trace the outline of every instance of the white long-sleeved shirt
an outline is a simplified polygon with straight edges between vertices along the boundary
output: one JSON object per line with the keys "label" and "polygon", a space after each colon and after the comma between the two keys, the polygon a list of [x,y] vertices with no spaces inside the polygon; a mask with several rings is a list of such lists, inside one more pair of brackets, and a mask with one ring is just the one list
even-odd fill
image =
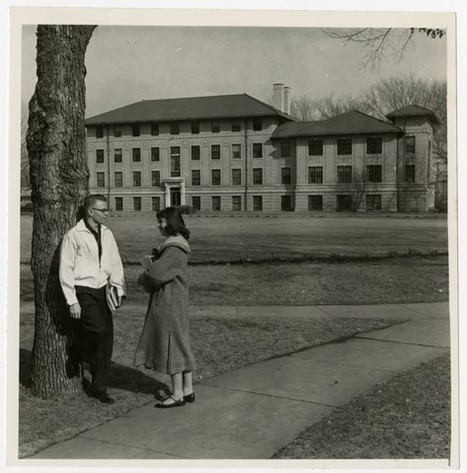
{"label": "white long-sleeved shirt", "polygon": [[112,233],[107,227],[101,224],[101,234],[102,254],[99,262],[98,242],[95,237],[86,226],[84,220],[80,220],[77,225],[67,232],[62,241],[60,258],[59,275],[60,282],[66,301],[70,305],[78,302],[75,289],[76,285],[84,286],[98,289],[105,286],[108,282],[117,288],[118,296],[125,295],[125,289],[123,267],[116,242]]}

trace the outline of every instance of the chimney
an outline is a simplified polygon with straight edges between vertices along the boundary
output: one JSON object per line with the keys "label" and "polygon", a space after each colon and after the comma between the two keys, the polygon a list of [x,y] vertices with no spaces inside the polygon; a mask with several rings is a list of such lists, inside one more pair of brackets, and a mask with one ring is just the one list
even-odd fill
{"label": "chimney", "polygon": [[290,89],[291,91],[290,87],[286,86],[283,91],[283,112],[290,115]]}
{"label": "chimney", "polygon": [[281,83],[276,83],[274,84],[273,85],[273,104],[275,108],[281,111],[283,111],[284,105],[284,85]]}

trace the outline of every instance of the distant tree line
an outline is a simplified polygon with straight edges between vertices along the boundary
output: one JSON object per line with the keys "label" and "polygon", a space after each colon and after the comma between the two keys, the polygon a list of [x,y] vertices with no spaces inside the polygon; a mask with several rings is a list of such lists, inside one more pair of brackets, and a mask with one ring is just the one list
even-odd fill
{"label": "distant tree line", "polygon": [[447,161],[447,81],[422,79],[411,76],[383,78],[364,93],[356,96],[348,95],[336,96],[332,95],[322,98],[318,98],[305,95],[292,99],[291,104],[291,115],[301,121],[325,120],[351,110],[358,110],[379,119],[387,121],[386,114],[409,105],[416,105],[427,108],[434,112],[441,124],[435,130],[433,142],[433,151],[437,162],[445,165]]}

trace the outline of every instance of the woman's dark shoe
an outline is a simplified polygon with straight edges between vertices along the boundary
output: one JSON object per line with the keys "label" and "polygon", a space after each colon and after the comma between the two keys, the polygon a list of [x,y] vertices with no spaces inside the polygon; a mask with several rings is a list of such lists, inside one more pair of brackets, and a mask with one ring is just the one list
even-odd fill
{"label": "woman's dark shoe", "polygon": [[195,401],[195,394],[193,391],[192,393],[184,396],[184,398],[185,402],[190,403],[194,403]]}
{"label": "woman's dark shoe", "polygon": [[[156,408],[168,408],[184,406],[185,404],[185,400],[183,396],[179,399],[177,400],[170,396],[169,396],[161,403],[159,403],[154,406]],[[174,402],[167,402],[165,401],[170,400]]]}

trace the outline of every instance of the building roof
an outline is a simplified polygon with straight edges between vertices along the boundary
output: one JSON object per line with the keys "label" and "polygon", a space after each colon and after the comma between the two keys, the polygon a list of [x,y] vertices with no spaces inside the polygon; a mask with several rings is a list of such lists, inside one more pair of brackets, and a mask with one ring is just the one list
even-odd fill
{"label": "building roof", "polygon": [[340,135],[361,134],[384,133],[403,133],[402,129],[394,125],[372,117],[356,110],[353,110],[325,120],[319,121],[297,122],[288,122],[280,124],[273,134],[273,138],[286,138],[306,136]]}
{"label": "building roof", "polygon": [[244,93],[245,94],[226,95],[155,100],[145,100],[88,118],[85,122],[86,126],[95,125],[151,122],[208,119],[259,117],[275,116],[288,120],[294,120],[294,118],[259,100]]}
{"label": "building roof", "polygon": [[433,111],[424,107],[416,105],[410,105],[405,107],[398,109],[387,114],[386,117],[389,119],[400,117],[428,116],[435,124],[439,124],[439,120]]}

